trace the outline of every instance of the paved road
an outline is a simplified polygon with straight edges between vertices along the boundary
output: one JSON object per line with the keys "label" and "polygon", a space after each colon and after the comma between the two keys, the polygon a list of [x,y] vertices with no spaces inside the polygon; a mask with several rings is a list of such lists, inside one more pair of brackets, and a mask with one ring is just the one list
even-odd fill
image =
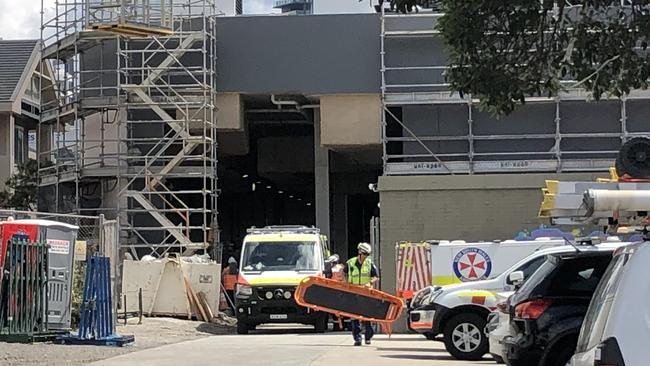
{"label": "paved road", "polygon": [[495,365],[489,357],[480,362],[462,362],[454,360],[444,349],[441,343],[429,341],[418,335],[395,335],[389,339],[385,334],[376,336],[371,346],[353,347],[350,333],[311,334],[304,329],[289,332],[285,329],[266,328],[247,336],[216,336],[150,349],[128,354],[91,364],[95,366],[115,366],[136,365],[140,366],[223,365],[308,366],[351,365],[349,360],[354,360],[354,366],[413,365],[426,365],[430,366],[445,365],[453,366],[470,365]]}

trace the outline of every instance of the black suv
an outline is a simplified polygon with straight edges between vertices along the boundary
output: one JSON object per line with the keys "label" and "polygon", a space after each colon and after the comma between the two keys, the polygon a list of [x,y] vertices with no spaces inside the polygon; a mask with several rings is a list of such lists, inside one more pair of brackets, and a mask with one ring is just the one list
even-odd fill
{"label": "black suv", "polygon": [[574,353],[582,323],[595,290],[612,257],[614,248],[610,250],[588,250],[580,252],[549,255],[543,264],[509,300],[511,323],[516,331],[515,335],[504,339],[506,363],[512,366],[531,366],[535,365],[546,366],[565,366]]}

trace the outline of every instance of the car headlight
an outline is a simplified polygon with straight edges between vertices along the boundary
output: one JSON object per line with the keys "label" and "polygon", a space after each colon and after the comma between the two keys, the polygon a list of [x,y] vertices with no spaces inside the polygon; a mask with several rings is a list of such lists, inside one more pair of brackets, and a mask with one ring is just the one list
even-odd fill
{"label": "car headlight", "polygon": [[410,304],[411,304],[412,309],[424,303],[423,300],[425,300],[427,296],[431,293],[432,288],[430,287],[426,287],[416,292]]}
{"label": "car headlight", "polygon": [[443,294],[444,291],[441,289],[439,289],[433,292],[432,293],[430,297],[430,302],[432,302],[434,301]]}
{"label": "car headlight", "polygon": [[265,294],[265,298],[268,300],[271,300],[273,297],[273,293],[271,291],[267,291]]}
{"label": "car headlight", "polygon": [[424,305],[429,305],[433,303],[443,292],[442,289],[436,289],[428,294],[422,301],[421,304]]}
{"label": "car headlight", "polygon": [[291,299],[292,295],[290,291],[285,291],[284,294],[284,298],[288,300]]}
{"label": "car headlight", "polygon": [[237,284],[236,289],[236,297],[239,298],[245,299],[250,297],[251,295],[252,297],[252,287],[248,285],[241,284]]}

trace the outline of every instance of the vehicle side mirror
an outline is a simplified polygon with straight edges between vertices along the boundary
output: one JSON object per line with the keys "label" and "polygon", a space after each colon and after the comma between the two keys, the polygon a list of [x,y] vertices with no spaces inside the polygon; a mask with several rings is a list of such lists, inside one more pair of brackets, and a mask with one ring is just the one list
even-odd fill
{"label": "vehicle side mirror", "polygon": [[510,285],[516,285],[514,286],[521,285],[524,281],[524,275],[523,271],[514,271],[508,275],[507,282]]}

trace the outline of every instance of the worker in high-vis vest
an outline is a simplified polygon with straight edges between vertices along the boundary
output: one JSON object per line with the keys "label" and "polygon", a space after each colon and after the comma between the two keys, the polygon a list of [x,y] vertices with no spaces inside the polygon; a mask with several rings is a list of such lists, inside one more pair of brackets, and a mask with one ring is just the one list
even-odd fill
{"label": "worker in high-vis vest", "polygon": [[[224,309],[229,307],[229,304],[234,302],[234,298],[235,290],[238,274],[239,273],[237,260],[233,257],[230,257],[228,261],[228,266],[225,267],[222,272],[222,280],[225,291],[230,300],[229,302],[224,298],[224,305],[225,305]],[[236,309],[232,309],[233,313]]]}
{"label": "worker in high-vis vest", "polygon": [[[359,243],[357,247],[358,251],[358,256],[350,259],[344,269],[344,273],[347,275],[347,279],[350,284],[369,287],[370,289],[379,279],[379,272],[369,256],[372,250],[371,246],[367,243]],[[354,344],[356,346],[361,346],[361,323],[357,320],[352,320]],[[370,322],[363,322],[365,329],[365,344],[370,345],[374,332]]]}

